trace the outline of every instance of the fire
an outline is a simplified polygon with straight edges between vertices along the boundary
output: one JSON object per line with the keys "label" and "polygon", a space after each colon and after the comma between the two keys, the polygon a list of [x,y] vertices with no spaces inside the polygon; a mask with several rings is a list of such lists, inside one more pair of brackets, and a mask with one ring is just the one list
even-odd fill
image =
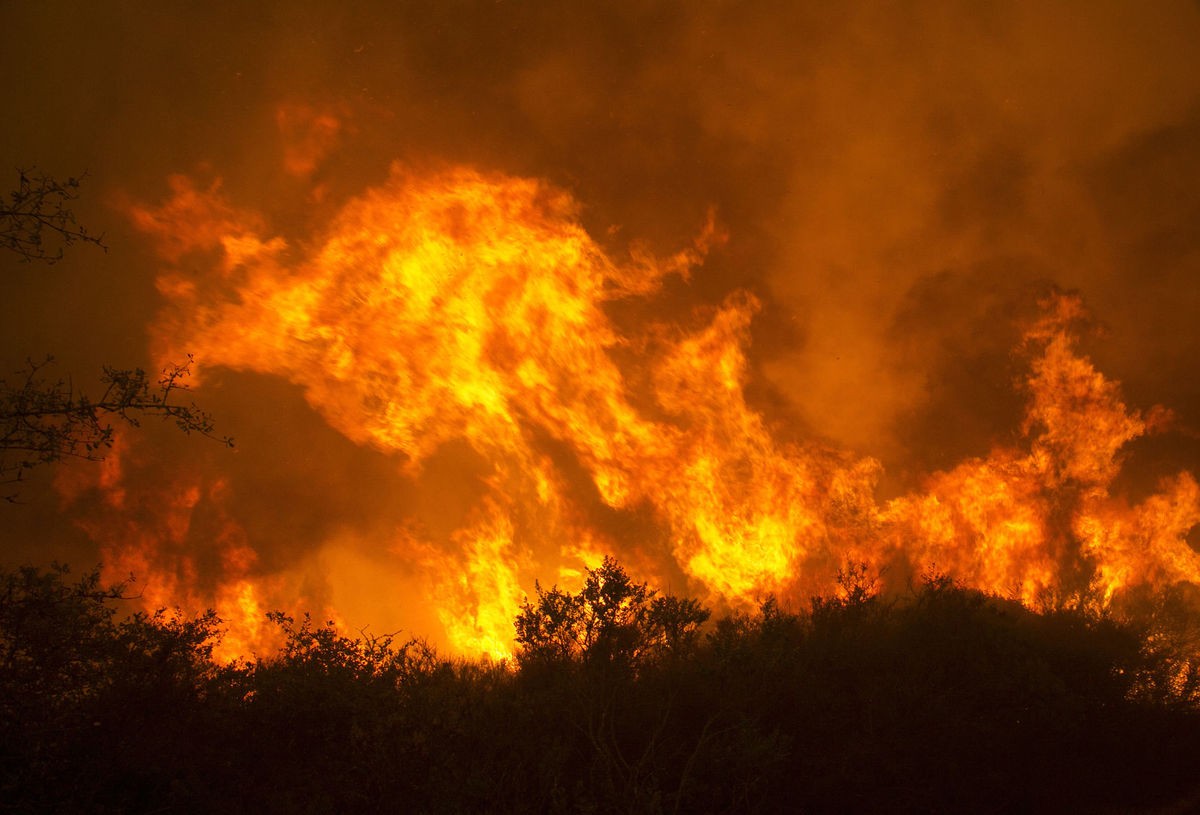
{"label": "fire", "polygon": [[930,478],[927,494],[894,500],[883,510],[884,523],[896,547],[910,551],[910,560],[931,562],[973,586],[1012,594],[1031,604],[1054,594],[1097,590],[1107,602],[1123,588],[1138,583],[1163,584],[1200,579],[1200,559],[1184,537],[1200,519],[1195,480],[1186,473],[1163,485],[1164,490],[1130,509],[1109,493],[1119,469],[1121,448],[1163,421],[1163,410],[1152,411],[1151,420],[1122,403],[1118,387],[1075,351],[1071,324],[1084,314],[1078,297],[1058,295],[1043,303],[1044,316],[1026,332],[1026,348],[1032,354],[1025,386],[1028,402],[1023,427],[1024,449],[995,449],[987,459],[972,460]]}
{"label": "fire", "polygon": [[456,565],[433,560],[429,566],[440,586],[437,595],[446,597],[451,601],[438,608],[439,616],[452,642],[468,653],[484,653],[499,658],[510,657],[512,614],[522,600],[521,588],[512,561],[514,553],[512,524],[510,519],[493,509],[492,516],[473,527],[461,531],[454,536],[454,542],[462,546],[466,570],[456,569]]}
{"label": "fire", "polygon": [[[397,165],[386,182],[348,201],[309,245],[269,235],[263,218],[227,202],[218,183],[204,188],[179,176],[165,204],[131,208],[133,223],[157,240],[165,268],[159,284],[168,301],[152,329],[157,352],[167,359],[189,351],[202,363],[283,378],[301,387],[310,406],[346,438],[396,457],[411,484],[447,446],[464,445],[484,464],[479,498],[448,535],[416,527],[397,531],[388,548],[418,572],[451,644],[462,653],[509,656],[514,615],[536,577],[571,576],[609,550],[663,578],[680,570],[708,600],[739,608],[772,593],[793,597],[830,589],[836,570],[850,560],[894,576],[934,568],[976,587],[1037,602],[1075,592],[1113,603],[1128,587],[1200,581],[1200,558],[1184,537],[1200,520],[1200,486],[1184,472],[1135,506],[1111,492],[1126,444],[1170,420],[1165,411],[1136,411],[1074,345],[1082,301],[1060,293],[1049,298],[1024,340],[1026,413],[1018,442],[927,477],[922,490],[881,503],[875,498],[880,463],[821,443],[785,441],[747,400],[749,331],[760,301],[750,292],[733,292],[714,310],[689,316],[696,329],[661,321],[635,337],[619,332],[606,307],[617,300],[655,297],[672,274],[685,278],[723,238],[712,219],[692,245],[667,258],[635,249],[622,259],[603,249],[580,224],[578,205],[568,193],[541,181],[459,168],[421,174]],[[184,540],[198,503],[221,515],[225,485],[168,485],[151,513],[156,534],[113,535],[133,499],[130,484],[109,478],[112,505],[84,527],[106,541],[111,568],[169,576],[148,602],[174,605],[185,597],[211,604],[238,620],[229,653],[248,653],[265,634],[250,622],[272,606],[294,607],[295,588],[284,573],[260,567],[254,545],[231,516],[214,540],[220,566],[202,580]],[[649,518],[631,539],[595,519]]]}
{"label": "fire", "polygon": [[297,594],[279,576],[263,575],[257,569],[259,558],[241,526],[227,513],[228,487],[222,479],[205,484],[184,473],[163,479],[161,471],[148,480],[144,471],[154,464],[139,455],[126,434],[118,434],[115,445],[100,467],[66,466],[60,470],[56,484],[65,504],[76,501],[89,489],[97,490],[104,499],[78,520],[80,527],[100,545],[106,581],[126,584],[126,594],[137,599],[146,610],[175,609],[189,612],[211,607],[219,608],[224,623],[223,636],[213,655],[226,661],[274,651],[279,642],[275,632],[266,625],[265,613],[276,608],[294,609]]}
{"label": "fire", "polygon": [[762,417],[748,406],[743,395],[747,367],[744,349],[750,321],[759,303],[751,296],[740,294],[730,298],[701,333],[681,338],[669,351],[656,370],[656,399],[680,430],[669,456],[658,459],[658,469],[648,473],[661,510],[670,525],[673,551],[686,572],[722,597],[745,601],[803,579],[806,572],[834,562],[826,519],[828,496],[836,478],[841,484],[840,498],[853,504],[868,500],[877,466],[871,461],[845,461],[828,450],[791,447],[775,443]]}

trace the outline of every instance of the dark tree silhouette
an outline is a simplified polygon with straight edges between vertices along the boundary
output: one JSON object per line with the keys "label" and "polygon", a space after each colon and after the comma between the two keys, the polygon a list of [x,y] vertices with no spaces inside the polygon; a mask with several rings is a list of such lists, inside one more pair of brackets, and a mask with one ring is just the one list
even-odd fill
{"label": "dark tree silhouette", "polygon": [[69,457],[99,460],[114,441],[113,418],[138,427],[141,418],[150,416],[173,422],[185,433],[197,433],[232,446],[232,439],[216,436],[210,415],[193,403],[179,401],[179,392],[186,391],[191,362],[190,356],[187,363],[165,369],[155,382],[143,369],[120,369],[104,366],[101,380],[104,390],[97,398],[78,392],[68,380],[45,378],[44,373],[52,358],[39,363],[30,360],[25,369],[16,373],[14,380],[0,379],[0,484],[20,482],[28,470]]}
{"label": "dark tree silhouette", "polygon": [[1194,812],[1200,804],[1194,757],[1200,753],[1200,710],[1178,683],[1152,681],[1178,664],[1155,630],[1077,608],[1037,612],[934,576],[902,595],[881,597],[857,567],[843,572],[841,592],[793,612],[768,599],[757,612],[728,615],[695,637],[704,609],[692,599],[664,604],[611,559],[595,569],[579,592],[544,591],[523,610],[519,630],[553,647],[516,664],[446,659],[419,639],[346,634],[332,625],[270,613],[281,635],[279,650],[227,665],[216,664],[211,649],[222,633],[215,614],[119,613],[128,587],[104,587],[94,571],[75,581],[63,569],[0,571],[0,808],[15,812],[646,812],[897,812]]}
{"label": "dark tree silhouette", "polygon": [[106,250],[102,235],[93,235],[78,223],[68,203],[77,199],[81,179],[72,177],[63,182],[42,173],[19,170],[17,187],[9,193],[8,201],[0,210],[0,249],[16,254],[25,262],[38,261],[52,263],[62,259],[65,247],[77,242],[90,243]]}
{"label": "dark tree silhouette", "polygon": [[525,602],[515,622],[519,659],[524,663],[580,660],[585,663],[635,665],[640,661],[669,652],[679,652],[692,647],[698,638],[700,626],[709,618],[710,612],[695,600],[659,596],[644,583],[634,582],[616,560],[606,555],[600,567],[588,570],[584,586],[574,595],[555,586],[548,590],[536,586],[537,602]]}
{"label": "dark tree silhouette", "polygon": [[[68,457],[101,460],[114,441],[114,419],[138,426],[142,418],[153,417],[172,422],[185,433],[197,433],[232,446],[232,438],[216,436],[211,416],[193,403],[180,400],[180,391],[186,391],[192,361],[190,354],[186,363],[165,368],[156,380],[143,369],[104,366],[100,381],[104,391],[95,397],[77,390],[70,380],[45,375],[54,358],[48,357],[39,362],[28,360],[25,367],[0,381],[0,484],[11,485],[20,481],[32,468]],[[107,249],[100,237],[80,226],[68,203],[77,199],[80,179],[68,178],[64,183],[44,174],[19,171],[18,185],[0,213],[0,250],[16,254],[22,261],[54,263],[62,258],[64,248],[79,241]],[[13,501],[15,493],[3,496]]]}

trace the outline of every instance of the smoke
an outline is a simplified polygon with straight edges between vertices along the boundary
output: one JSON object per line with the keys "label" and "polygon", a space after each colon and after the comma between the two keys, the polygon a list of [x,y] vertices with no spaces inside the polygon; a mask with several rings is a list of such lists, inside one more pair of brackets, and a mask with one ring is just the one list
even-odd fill
{"label": "smoke", "polygon": [[[548,182],[579,201],[581,226],[615,259],[642,252],[664,258],[693,242],[711,211],[728,238],[684,279],[668,277],[657,296],[607,302],[606,316],[621,335],[649,337],[652,323],[699,328],[734,290],[747,289],[762,303],[749,328],[747,398],[783,440],[816,440],[882,461],[881,492],[893,495],[1014,437],[1023,405],[1012,348],[1049,288],[1080,290],[1100,325],[1084,348],[1135,405],[1167,404],[1177,413],[1177,432],[1141,440],[1123,486],[1137,493],[1180,467],[1200,472],[1200,388],[1191,372],[1200,347],[1197,302],[1200,135],[1200,12],[1193,3],[1016,3],[1001,8],[949,3],[663,3],[575,4],[311,2],[176,6],[23,4],[7,9],[0,50],[11,81],[0,92],[6,119],[0,150],[8,163],[68,175],[88,170],[79,220],[107,236],[107,255],[79,250],[51,270],[5,263],[4,365],[52,351],[81,382],[102,363],[154,365],[149,324],[178,293],[156,283],[163,268],[129,208],[169,198],[168,178],[181,172],[259,217],[255,233],[280,236],[298,254],[320,244],[323,228],[348,200],[385,181],[394,160],[419,170],[461,165]],[[419,567],[386,559],[377,543],[413,523],[447,540],[480,502],[488,467],[466,446],[440,448],[414,479],[395,458],[334,432],[296,387],[273,377],[216,368],[205,372],[197,396],[240,445],[232,456],[152,429],[136,477],[151,482],[195,466],[232,484],[221,509],[253,544],[260,572],[296,567],[298,591],[345,614],[383,614],[388,604],[359,602],[383,568],[419,583]],[[71,518],[94,511],[84,499],[62,507],[46,482],[26,487],[27,508],[5,510],[4,546],[13,560],[97,554]],[[597,500],[592,523],[656,541],[645,518],[612,514]]]}

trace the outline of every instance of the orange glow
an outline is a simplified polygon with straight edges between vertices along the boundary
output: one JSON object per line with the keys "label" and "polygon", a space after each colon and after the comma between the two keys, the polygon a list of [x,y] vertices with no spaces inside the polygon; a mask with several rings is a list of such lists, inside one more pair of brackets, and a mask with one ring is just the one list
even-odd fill
{"label": "orange glow", "polygon": [[[573,197],[547,183],[461,168],[426,174],[395,167],[388,181],[348,202],[312,244],[294,245],[267,234],[262,217],[235,209],[216,184],[204,189],[177,177],[164,205],[132,208],[132,222],[158,240],[165,268],[159,284],[169,300],[154,328],[155,347],[165,360],[193,352],[200,363],[284,378],[301,387],[310,406],[347,439],[396,457],[410,483],[420,483],[425,465],[452,444],[464,444],[484,463],[480,497],[446,536],[417,528],[398,530],[387,548],[416,572],[452,646],[463,654],[511,655],[512,619],[535,578],[568,580],[609,551],[664,579],[676,569],[691,581],[688,590],[730,607],[747,607],[771,592],[794,598],[831,590],[837,569],[852,560],[895,577],[936,568],[972,586],[1035,602],[1087,591],[1107,604],[1132,585],[1200,581],[1200,559],[1184,537],[1200,519],[1200,487],[1184,472],[1134,506],[1110,492],[1126,444],[1163,422],[1164,412],[1141,413],[1123,404],[1119,389],[1075,349],[1073,326],[1084,308],[1075,296],[1054,295],[1024,336],[1026,414],[1017,442],[927,477],[922,490],[881,503],[875,498],[880,463],[817,441],[784,441],[746,396],[750,328],[761,301],[748,291],[734,291],[692,331],[665,320],[635,336],[621,335],[606,308],[617,300],[656,297],[669,275],[686,276],[723,237],[711,219],[692,246],[663,259],[639,250],[618,259],[583,230]],[[295,580],[258,564],[254,544],[230,517],[215,539],[220,575],[198,575],[185,542],[192,510],[202,499],[221,510],[225,485],[170,485],[153,505],[153,535],[120,524],[122,498],[87,530],[106,541],[109,570],[155,576],[147,605],[216,604],[231,622],[226,656],[248,653],[263,644],[262,611],[296,605]],[[628,518],[649,517],[636,538],[624,537],[595,518]],[[112,495],[128,486],[105,475]]]}
{"label": "orange glow", "polygon": [[311,176],[337,144],[342,132],[342,121],[331,112],[318,110],[307,104],[293,103],[277,106],[275,119],[283,140],[283,165],[288,174],[298,177]]}

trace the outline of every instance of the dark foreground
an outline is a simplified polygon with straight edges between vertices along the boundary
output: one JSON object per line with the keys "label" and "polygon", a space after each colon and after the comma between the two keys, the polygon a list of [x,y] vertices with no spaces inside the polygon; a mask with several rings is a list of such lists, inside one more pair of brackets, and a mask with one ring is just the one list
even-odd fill
{"label": "dark foreground", "polygon": [[220,625],[216,617],[115,616],[120,590],[103,591],[94,575],[77,582],[57,571],[21,570],[0,576],[0,805],[12,812],[648,812],[1189,812],[1200,808],[1200,682],[1191,598],[1183,592],[1145,599],[1137,625],[1068,607],[1037,613],[933,578],[897,600],[877,597],[851,573],[839,598],[818,600],[803,614],[787,614],[769,601],[757,614],[707,622],[708,612],[694,601],[654,596],[608,560],[578,594],[542,590],[516,621],[520,655],[514,666],[444,660],[419,641],[341,637],[332,628],[272,615],[287,639],[279,654],[249,664],[218,666],[209,655]]}

